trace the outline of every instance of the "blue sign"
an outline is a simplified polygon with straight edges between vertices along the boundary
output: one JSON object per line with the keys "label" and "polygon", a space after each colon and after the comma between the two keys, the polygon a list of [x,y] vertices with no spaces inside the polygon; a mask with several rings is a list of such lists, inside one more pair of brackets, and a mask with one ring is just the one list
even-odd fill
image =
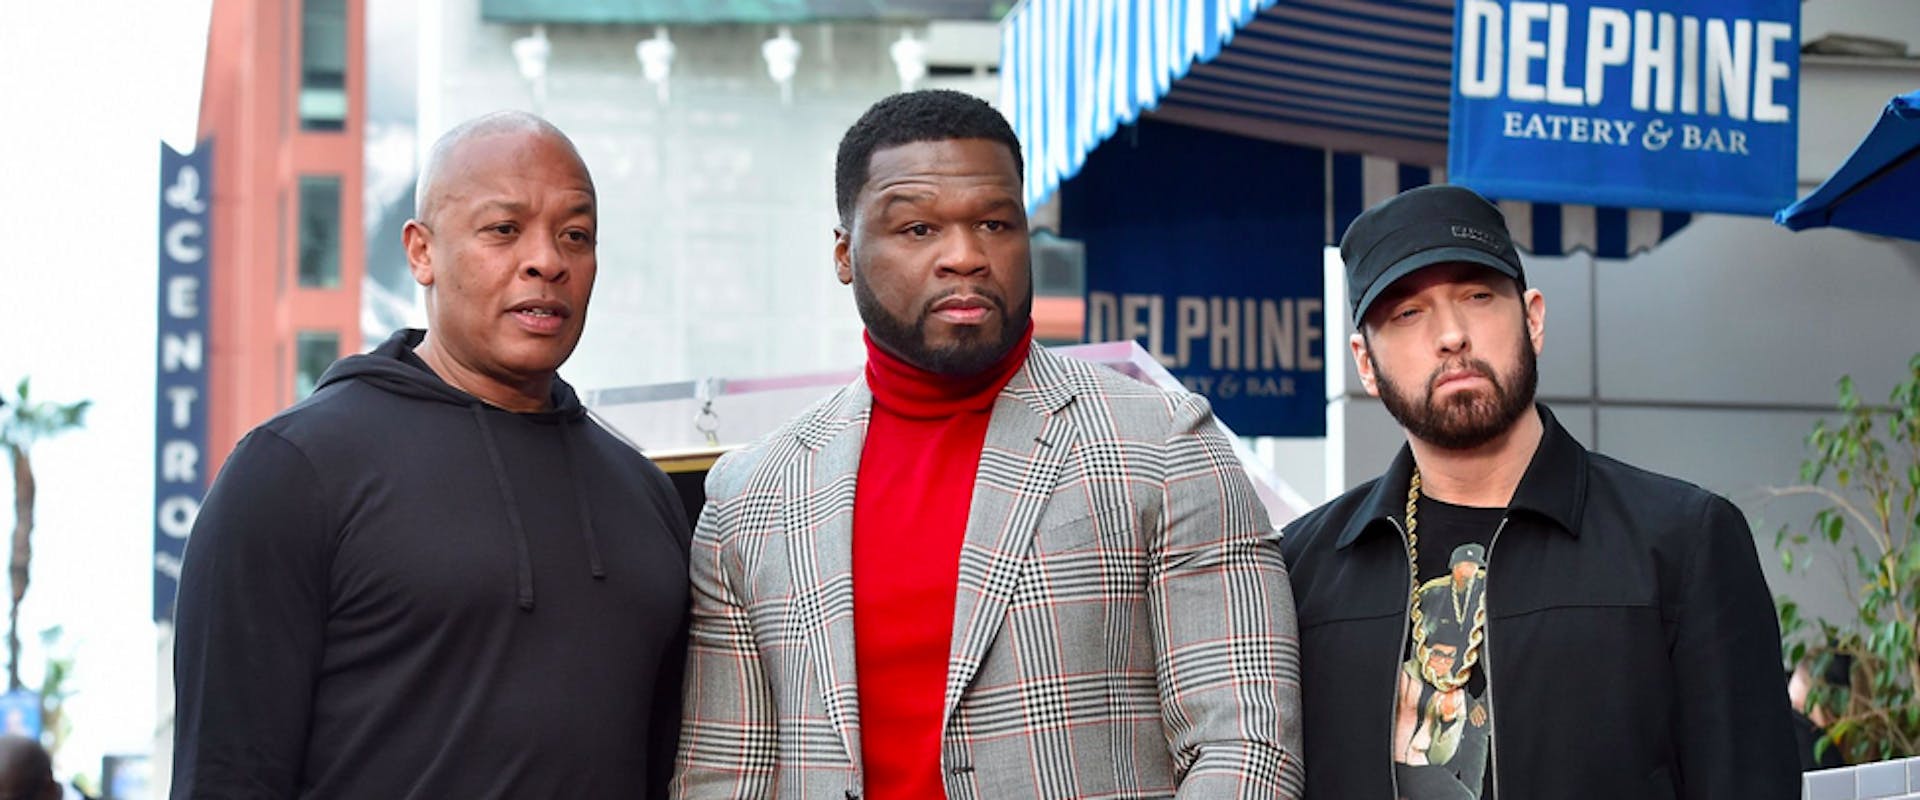
{"label": "blue sign", "polygon": [[17,689],[0,694],[0,735],[19,736],[38,740],[43,730],[43,709],[40,694],[23,689]]}
{"label": "blue sign", "polygon": [[1323,257],[1326,220],[1323,151],[1145,120],[1105,142],[1060,192],[1062,235],[1084,242],[1086,258],[1086,337],[1089,342],[1135,339],[1191,391],[1207,396],[1219,418],[1241,435],[1322,436],[1325,432]]}
{"label": "blue sign", "polygon": [[154,560],[154,620],[171,621],[185,543],[205,494],[210,465],[202,463],[207,444],[207,303],[208,297],[211,188],[211,142],[202,142],[191,154],[183,155],[162,143],[160,182],[160,234],[159,238]]}
{"label": "blue sign", "polygon": [[1458,0],[1449,145],[1449,178],[1494,198],[1767,215],[1792,200],[1796,189],[1800,0],[1640,0],[1532,2],[1517,0]]}

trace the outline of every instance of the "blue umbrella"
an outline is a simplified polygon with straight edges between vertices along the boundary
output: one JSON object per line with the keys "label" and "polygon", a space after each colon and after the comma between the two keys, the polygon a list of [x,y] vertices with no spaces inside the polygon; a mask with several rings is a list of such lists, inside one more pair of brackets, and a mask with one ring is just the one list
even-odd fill
{"label": "blue umbrella", "polygon": [[1893,97],[1873,130],[1836,172],[1810,195],[1775,213],[1775,222],[1796,231],[1812,227],[1835,226],[1881,235],[1920,240],[1920,90]]}

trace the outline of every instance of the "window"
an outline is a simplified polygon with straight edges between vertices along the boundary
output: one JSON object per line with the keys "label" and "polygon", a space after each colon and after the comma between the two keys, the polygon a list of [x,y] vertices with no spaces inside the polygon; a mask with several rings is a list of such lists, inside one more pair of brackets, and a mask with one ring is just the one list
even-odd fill
{"label": "window", "polygon": [[296,343],[294,385],[295,401],[303,400],[314,391],[327,368],[339,357],[339,334],[331,331],[302,331],[297,334]]}
{"label": "window", "polygon": [[340,286],[341,184],[337,176],[307,176],[300,179],[298,208],[299,256],[298,265],[299,287],[332,289]]}
{"label": "window", "polygon": [[347,0],[305,0],[302,5],[300,118],[302,129],[312,131],[339,131],[344,129],[348,107],[346,88],[347,42]]}

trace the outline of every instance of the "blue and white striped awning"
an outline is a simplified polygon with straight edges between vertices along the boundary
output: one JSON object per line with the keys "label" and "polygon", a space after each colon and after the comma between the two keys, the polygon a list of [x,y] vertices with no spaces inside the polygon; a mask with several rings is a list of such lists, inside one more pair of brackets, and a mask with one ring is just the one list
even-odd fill
{"label": "blue and white striped awning", "polygon": [[[1002,21],[1001,105],[1027,150],[1026,203],[1035,209],[1080,169],[1089,153],[1118,129],[1150,111],[1154,119],[1328,150],[1329,244],[1359,211],[1404,189],[1441,179],[1446,158],[1454,0],[1025,0]],[[1689,213],[1502,201],[1518,244],[1537,255],[1557,255],[1583,249],[1603,257],[1623,257],[1651,247],[1690,221]]]}
{"label": "blue and white striped awning", "polygon": [[[1658,245],[1690,221],[1691,213],[1644,209],[1633,209],[1502,200],[1498,202],[1517,247],[1535,255],[1559,255],[1583,250],[1602,258],[1625,258]],[[1327,242],[1332,245],[1355,217],[1367,208],[1410,188],[1445,181],[1444,168],[1409,165],[1378,157],[1329,152],[1328,159],[1329,196]]]}

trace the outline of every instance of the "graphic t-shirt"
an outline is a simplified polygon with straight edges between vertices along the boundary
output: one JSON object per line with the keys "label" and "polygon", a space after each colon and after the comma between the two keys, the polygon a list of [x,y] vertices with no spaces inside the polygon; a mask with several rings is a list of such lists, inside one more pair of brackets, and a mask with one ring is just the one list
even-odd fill
{"label": "graphic t-shirt", "polygon": [[1415,529],[1419,584],[1412,610],[1409,636],[1398,677],[1392,751],[1399,796],[1408,800],[1431,800],[1493,797],[1489,766],[1492,736],[1492,699],[1484,671],[1486,609],[1487,550],[1506,510],[1457,506],[1422,496],[1418,502]]}

